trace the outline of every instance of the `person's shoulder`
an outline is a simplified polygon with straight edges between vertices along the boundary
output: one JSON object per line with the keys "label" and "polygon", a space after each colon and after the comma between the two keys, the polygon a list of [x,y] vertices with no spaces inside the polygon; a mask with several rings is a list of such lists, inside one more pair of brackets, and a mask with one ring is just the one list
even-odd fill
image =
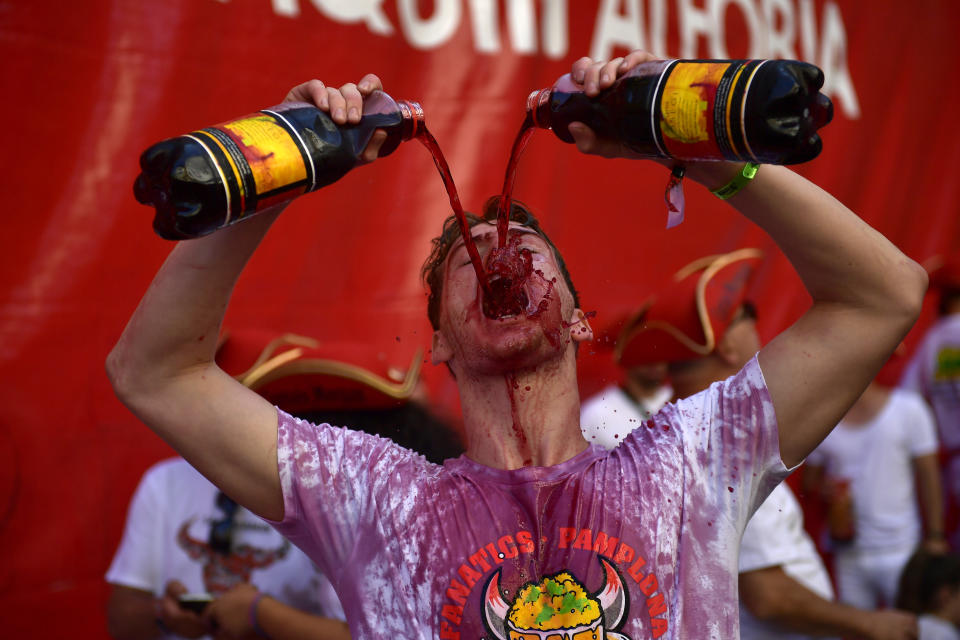
{"label": "person's shoulder", "polygon": [[614,384],[606,387],[594,394],[586,398],[581,405],[581,413],[599,411],[604,409],[611,404],[618,404],[623,402],[625,398],[625,394],[619,385]]}

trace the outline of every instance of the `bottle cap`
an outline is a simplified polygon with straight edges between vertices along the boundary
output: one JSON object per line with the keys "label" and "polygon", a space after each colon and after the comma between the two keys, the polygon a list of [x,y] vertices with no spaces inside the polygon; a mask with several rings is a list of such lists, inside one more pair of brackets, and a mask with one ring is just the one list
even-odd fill
{"label": "bottle cap", "polygon": [[527,110],[531,115],[534,126],[541,128],[551,128],[547,110],[552,90],[551,88],[532,91],[529,95],[526,106]]}
{"label": "bottle cap", "polygon": [[423,109],[418,102],[399,100],[397,101],[404,124],[401,135],[402,140],[408,140],[417,136],[424,127],[425,118]]}

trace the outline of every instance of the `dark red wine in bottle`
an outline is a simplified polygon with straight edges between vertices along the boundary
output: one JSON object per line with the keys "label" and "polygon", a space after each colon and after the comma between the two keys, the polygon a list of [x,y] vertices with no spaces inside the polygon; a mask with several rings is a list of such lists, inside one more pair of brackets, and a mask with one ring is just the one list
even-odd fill
{"label": "dark red wine in bottle", "polygon": [[819,154],[823,145],[817,131],[832,120],[832,102],[820,91],[825,77],[820,69],[808,63],[789,60],[659,60],[639,64],[598,95],[590,99],[567,73],[551,88],[531,93],[527,105],[536,126],[551,129],[562,141],[573,142],[567,126],[575,120],[589,125],[601,139],[620,141],[635,152],[644,156],[692,160],[726,160],[778,164],[796,164],[811,160]]}
{"label": "dark red wine in bottle", "polygon": [[418,103],[395,100],[379,90],[364,99],[362,120],[356,124],[338,125],[324,112],[309,103],[286,103],[237,119],[154,144],[140,156],[141,173],[134,183],[134,194],[138,201],[155,207],[154,230],[164,239],[184,239],[203,236],[248,217],[268,207],[287,201],[336,181],[357,165],[360,155],[376,129],[384,129],[388,136],[378,154],[382,157],[394,151],[401,142],[415,137],[423,126],[423,112]]}

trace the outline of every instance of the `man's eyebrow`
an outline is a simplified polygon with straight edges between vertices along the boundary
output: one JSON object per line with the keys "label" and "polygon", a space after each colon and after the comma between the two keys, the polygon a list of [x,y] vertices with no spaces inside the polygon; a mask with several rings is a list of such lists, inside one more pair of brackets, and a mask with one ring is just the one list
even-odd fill
{"label": "man's eyebrow", "polygon": [[[508,235],[520,234],[533,236],[542,239],[542,236],[534,230],[524,225],[519,227],[511,227],[508,232]],[[465,249],[466,244],[461,233],[451,246],[448,252],[448,257],[452,256],[461,249]],[[497,230],[495,228],[475,234],[471,234],[471,238],[476,242],[485,240],[491,236],[496,236]]]}

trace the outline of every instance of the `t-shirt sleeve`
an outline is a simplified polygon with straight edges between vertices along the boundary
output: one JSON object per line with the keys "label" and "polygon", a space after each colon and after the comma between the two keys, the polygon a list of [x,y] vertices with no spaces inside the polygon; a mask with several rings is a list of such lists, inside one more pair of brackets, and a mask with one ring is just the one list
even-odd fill
{"label": "t-shirt sleeve", "polygon": [[158,469],[154,467],[145,473],[134,494],[129,507],[123,535],[119,546],[105,577],[108,583],[149,591],[159,595],[165,586],[162,582],[162,568],[158,566],[162,553],[162,541],[160,537],[163,527],[158,525],[164,516],[164,493]]}
{"label": "t-shirt sleeve", "polygon": [[423,479],[438,472],[441,468],[428,462],[420,455],[403,448],[386,438],[326,424],[318,425],[296,418],[278,409],[278,462],[285,512],[283,521],[271,523],[285,536],[304,551],[334,583],[357,544],[362,544],[362,533],[380,529],[377,520],[410,506],[409,495],[415,491],[411,478]]}
{"label": "t-shirt sleeve", "polygon": [[721,505],[737,529],[742,531],[747,521],[774,488],[789,474],[780,457],[777,423],[773,405],[758,360],[755,356],[735,375],[677,403],[673,412],[683,425],[684,443],[694,489],[703,492]]}

